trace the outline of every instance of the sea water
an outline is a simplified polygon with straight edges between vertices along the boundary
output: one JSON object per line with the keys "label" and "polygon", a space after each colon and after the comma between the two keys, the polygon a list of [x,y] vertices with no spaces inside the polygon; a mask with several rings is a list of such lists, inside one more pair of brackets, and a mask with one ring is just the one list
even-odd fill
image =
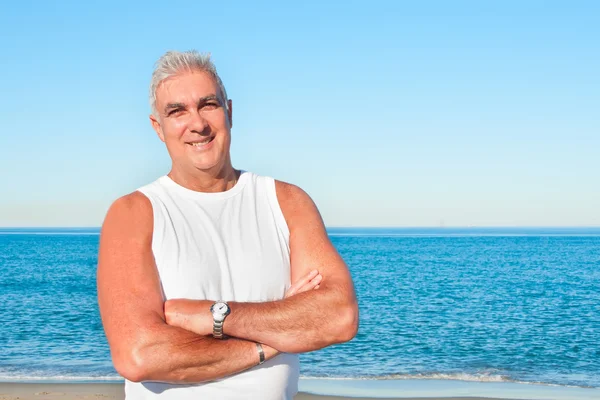
{"label": "sea water", "polygon": [[[535,382],[569,386],[600,387],[600,229],[525,228],[481,229],[368,229],[330,228],[330,238],[346,262],[354,279],[360,310],[360,330],[355,340],[301,356],[301,376],[313,378],[406,379],[441,379],[501,382]],[[98,229],[4,229],[0,230],[0,380],[111,380],[119,378],[112,365],[97,306],[96,277]]]}

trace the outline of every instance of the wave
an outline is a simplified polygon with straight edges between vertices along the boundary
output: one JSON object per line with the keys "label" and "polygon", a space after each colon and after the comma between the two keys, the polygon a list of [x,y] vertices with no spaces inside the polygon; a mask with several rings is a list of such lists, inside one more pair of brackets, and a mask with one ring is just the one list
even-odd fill
{"label": "wave", "polygon": [[[301,379],[345,380],[399,380],[422,379],[449,380],[475,381],[482,382],[517,382],[506,376],[500,375],[483,374],[451,373],[433,373],[429,374],[394,374],[378,376],[339,377],[335,376],[300,376]],[[60,381],[119,381],[124,379],[118,375],[94,376],[64,375],[54,375],[38,376],[34,375],[0,374],[0,380],[15,380],[22,381],[26,380],[35,381],[49,381],[53,380]]]}
{"label": "wave", "polygon": [[347,376],[343,377],[329,376],[301,376],[302,379],[313,379],[336,380],[428,380],[455,380],[481,382],[518,382],[506,376],[481,373],[482,374],[454,373],[419,373],[415,374],[394,374],[374,376]]}
{"label": "wave", "polygon": [[517,382],[507,376],[498,374],[482,373],[471,374],[467,373],[419,373],[415,374],[392,374],[384,376],[378,379],[393,380],[425,379],[438,380],[458,380],[463,381],[486,382]]}
{"label": "wave", "polygon": [[484,382],[507,383],[511,383],[533,385],[537,385],[572,388],[596,388],[598,387],[587,385],[576,385],[560,384],[538,381],[523,381],[511,378],[505,375],[489,373],[464,373],[460,372],[454,373],[437,373],[394,374],[374,376],[347,376],[343,377],[329,376],[301,376],[301,379],[324,380],[415,380],[447,380],[471,382]]}
{"label": "wave", "polygon": [[118,375],[94,376],[64,375],[48,376],[25,375],[9,374],[10,375],[0,374],[0,380],[5,382],[9,381],[14,382],[14,381],[23,382],[35,382],[39,381],[46,382],[52,381],[69,382],[91,382],[89,381],[97,382],[121,382],[125,379]]}
{"label": "wave", "polygon": [[[473,382],[510,383],[532,385],[539,385],[556,387],[575,388],[597,389],[597,386],[560,384],[538,381],[523,381],[514,379],[502,374],[486,373],[443,373],[437,372],[435,373],[393,374],[373,376],[300,376],[301,381],[302,380],[358,381],[405,380],[443,380]],[[34,375],[0,374],[0,382],[57,382],[72,383],[95,382],[120,383],[124,381],[124,378],[118,375],[90,376],[70,375],[53,375],[40,376]]]}

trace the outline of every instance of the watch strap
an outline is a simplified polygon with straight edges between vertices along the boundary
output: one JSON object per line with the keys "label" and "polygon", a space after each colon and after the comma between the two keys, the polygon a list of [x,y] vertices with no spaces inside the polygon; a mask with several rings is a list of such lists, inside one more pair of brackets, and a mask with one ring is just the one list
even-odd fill
{"label": "watch strap", "polygon": [[222,339],[224,338],[223,331],[224,317],[223,319],[219,321],[213,318],[213,337],[218,339]]}

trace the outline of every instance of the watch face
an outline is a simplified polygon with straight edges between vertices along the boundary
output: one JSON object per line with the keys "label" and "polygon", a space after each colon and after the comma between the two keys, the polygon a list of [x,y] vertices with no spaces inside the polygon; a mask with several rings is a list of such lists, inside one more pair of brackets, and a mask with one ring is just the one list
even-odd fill
{"label": "watch face", "polygon": [[223,302],[216,302],[212,307],[212,312],[218,314],[226,314],[229,312],[229,308],[227,304]]}
{"label": "watch face", "polygon": [[217,312],[222,313],[224,313],[227,309],[227,305],[226,305],[222,303],[218,303],[215,308]]}

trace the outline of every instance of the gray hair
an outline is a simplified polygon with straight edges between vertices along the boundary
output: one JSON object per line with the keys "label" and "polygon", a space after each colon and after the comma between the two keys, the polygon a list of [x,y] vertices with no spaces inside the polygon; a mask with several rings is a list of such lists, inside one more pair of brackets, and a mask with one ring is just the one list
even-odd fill
{"label": "gray hair", "polygon": [[182,72],[189,72],[196,71],[205,72],[212,76],[219,88],[225,108],[228,109],[227,96],[225,88],[220,78],[217,73],[216,68],[210,58],[210,54],[202,54],[194,50],[184,52],[174,51],[167,51],[156,63],[152,76],[150,87],[150,102],[152,113],[158,118],[158,112],[156,108],[156,92],[160,84],[165,80]]}

